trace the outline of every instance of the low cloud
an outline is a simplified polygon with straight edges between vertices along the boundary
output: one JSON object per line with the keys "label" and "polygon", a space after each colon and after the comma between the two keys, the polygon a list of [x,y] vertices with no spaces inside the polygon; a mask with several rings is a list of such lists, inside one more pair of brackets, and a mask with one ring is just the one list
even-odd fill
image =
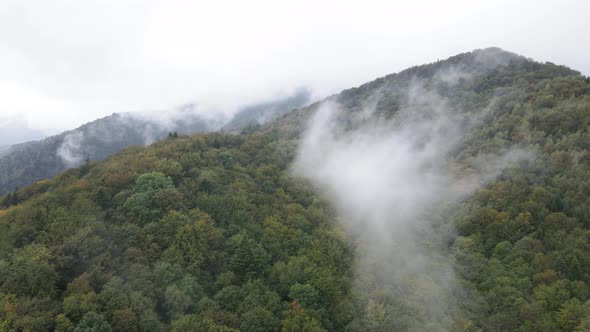
{"label": "low cloud", "polygon": [[[355,293],[369,305],[388,305],[412,312],[419,320],[408,325],[412,328],[424,328],[426,322],[435,321],[442,324],[457,310],[456,295],[462,291],[455,277],[452,260],[434,244],[453,236],[452,227],[440,219],[458,203],[496,177],[506,168],[514,166],[531,156],[525,151],[515,148],[473,158],[468,175],[454,168],[452,155],[459,149],[469,133],[483,122],[494,107],[493,100],[488,106],[478,110],[460,110],[450,107],[448,101],[423,85],[418,79],[402,92],[407,102],[389,119],[375,113],[375,106],[386,91],[382,91],[352,117],[336,102],[324,103],[313,116],[301,141],[293,168],[294,174],[307,179],[333,203],[339,213],[339,220],[357,247],[356,282]],[[456,81],[457,77],[468,79],[470,75],[453,70],[453,76],[441,82]]]}
{"label": "low cloud", "polygon": [[80,165],[84,159],[84,152],[82,146],[84,139],[84,133],[79,131],[76,131],[69,133],[64,137],[63,142],[58,148],[57,154],[61,159],[67,167],[74,167]]}

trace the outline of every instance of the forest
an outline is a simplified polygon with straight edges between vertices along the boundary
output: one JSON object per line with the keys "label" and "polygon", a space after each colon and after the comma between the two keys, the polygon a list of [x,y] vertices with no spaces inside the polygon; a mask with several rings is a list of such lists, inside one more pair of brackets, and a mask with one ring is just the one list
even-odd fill
{"label": "forest", "polygon": [[[590,80],[574,70],[549,63],[540,63],[495,48],[466,53],[389,75],[287,114],[269,123],[244,129],[240,134],[215,132],[190,135],[174,135],[148,146],[132,146],[100,162],[87,160],[83,165],[0,197],[0,331],[505,331],[588,331],[590,322]],[[434,213],[433,233],[418,240],[438,257],[433,263],[451,265],[456,286],[449,295],[447,288],[427,277],[385,280],[379,276],[399,267],[389,263],[385,254],[378,252],[376,268],[359,271],[360,257],[368,256],[363,238],[350,233],[330,199],[309,180],[293,174],[293,162],[297,157],[299,143],[312,116],[329,101],[340,104],[342,136],[358,127],[356,117],[368,103],[374,107],[372,118],[395,121],[400,109],[417,108],[407,97],[408,88],[416,83],[443,98],[448,108],[469,117],[475,109],[488,112],[445,157],[458,177],[468,177],[479,154],[501,152],[511,145],[529,151],[530,158],[507,167],[471,194]]]}

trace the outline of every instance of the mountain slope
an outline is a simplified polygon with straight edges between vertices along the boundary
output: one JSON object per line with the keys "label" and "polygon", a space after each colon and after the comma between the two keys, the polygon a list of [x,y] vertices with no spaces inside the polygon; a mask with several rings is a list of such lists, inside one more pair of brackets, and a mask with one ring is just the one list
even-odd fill
{"label": "mountain slope", "polygon": [[[590,323],[590,230],[590,171],[590,84],[575,71],[551,64],[542,64],[495,48],[467,53],[385,77],[285,115],[255,131],[239,135],[215,133],[169,138],[148,147],[131,147],[98,164],[93,162],[5,197],[0,215],[0,325],[7,330],[72,330],[77,326],[109,326],[116,331],[151,330],[336,331],[446,330],[453,331],[557,331],[586,330]],[[450,264],[457,287],[450,288],[428,272],[392,280],[383,278],[400,267],[383,258],[361,271],[358,264],[371,262],[370,243],[339,222],[352,216],[341,216],[327,194],[316,190],[317,185],[292,176],[293,161],[301,157],[301,143],[309,133],[308,123],[329,104],[339,105],[334,121],[340,130],[333,136],[346,140],[368,124],[391,122],[393,132],[403,125],[406,112],[427,118],[443,104],[449,116],[476,120],[444,156],[453,173],[465,180],[476,171],[481,154],[494,156],[513,146],[530,150],[530,158],[514,163],[444,210],[432,205],[419,208],[434,215],[433,231],[413,237],[426,250],[422,260],[407,260],[411,268],[435,253],[436,265]],[[369,180],[360,174],[356,181]]]}

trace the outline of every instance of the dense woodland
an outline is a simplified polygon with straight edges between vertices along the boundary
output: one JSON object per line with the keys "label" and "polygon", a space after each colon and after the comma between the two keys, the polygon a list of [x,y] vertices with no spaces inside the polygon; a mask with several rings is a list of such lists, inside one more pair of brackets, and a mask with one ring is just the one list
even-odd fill
{"label": "dense woodland", "polygon": [[[290,113],[271,124],[236,134],[211,133],[167,138],[148,147],[131,147],[101,162],[91,162],[0,198],[0,331],[404,331],[408,330],[453,331],[590,331],[590,81],[573,70],[548,63],[542,64],[495,49],[467,53],[388,76],[333,97],[351,114],[361,109],[364,102],[378,94],[377,115],[392,118],[405,101],[401,90],[417,79],[449,100],[451,107],[464,111],[495,105],[485,121],[466,136],[459,150],[450,155],[459,172],[469,172],[469,162],[480,152],[497,151],[511,144],[532,150],[535,160],[504,171],[500,177],[457,205],[441,222],[441,240],[431,244],[454,265],[462,289],[444,314],[423,315],[423,300],[436,297],[438,286],[411,279],[400,285],[367,284],[362,295],[355,284],[354,262],[358,249],[336,221],[334,208],[307,183],[289,172],[301,132],[320,103]],[[451,84],[437,75],[450,68],[470,73]],[[404,288],[421,289],[425,298],[404,298]]]}

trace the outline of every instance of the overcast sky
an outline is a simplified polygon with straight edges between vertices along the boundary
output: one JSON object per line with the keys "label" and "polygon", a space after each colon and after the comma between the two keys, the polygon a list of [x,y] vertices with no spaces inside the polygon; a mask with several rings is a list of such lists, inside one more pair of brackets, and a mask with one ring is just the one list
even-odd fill
{"label": "overcast sky", "polygon": [[115,112],[165,109],[191,101],[197,102],[203,110],[231,110],[238,105],[287,94],[299,87],[309,87],[318,98],[406,68],[478,48],[497,46],[538,60],[564,64],[590,76],[590,1],[575,0],[545,1],[333,1],[256,1],[106,0],[94,1],[72,0],[0,0],[0,122],[14,116],[34,128],[54,133]]}

